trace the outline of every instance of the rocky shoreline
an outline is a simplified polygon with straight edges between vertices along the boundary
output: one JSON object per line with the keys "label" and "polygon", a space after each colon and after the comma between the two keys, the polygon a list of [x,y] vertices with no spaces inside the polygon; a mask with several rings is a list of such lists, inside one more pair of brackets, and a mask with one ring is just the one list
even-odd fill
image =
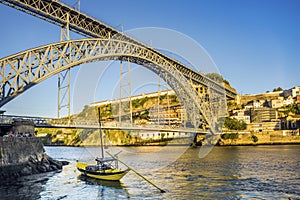
{"label": "rocky shoreline", "polygon": [[4,181],[10,179],[14,179],[23,176],[49,172],[56,171],[58,172],[62,170],[63,166],[70,163],[66,161],[59,161],[52,158],[46,154],[40,138],[34,137],[28,138],[0,137],[0,180]]}
{"label": "rocky shoreline", "polygon": [[36,156],[32,155],[29,159],[28,162],[3,166],[0,167],[0,180],[3,181],[14,179],[18,178],[18,177],[49,172],[53,172],[54,171],[59,172],[62,170],[63,166],[67,165],[70,163],[67,161],[59,161],[55,160],[46,154],[43,154],[42,159],[40,159]]}

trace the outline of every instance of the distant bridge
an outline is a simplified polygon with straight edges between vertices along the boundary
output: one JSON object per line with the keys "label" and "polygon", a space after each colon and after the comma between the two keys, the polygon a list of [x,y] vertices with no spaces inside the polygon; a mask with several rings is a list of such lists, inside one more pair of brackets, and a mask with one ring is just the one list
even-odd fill
{"label": "distant bridge", "polygon": [[[33,122],[34,126],[38,128],[61,128],[84,129],[100,129],[98,121],[87,120],[83,120],[72,122],[68,122],[68,120],[65,121],[49,118],[36,117],[28,116],[6,115],[0,116],[0,126],[11,126],[15,120],[29,121]],[[202,129],[198,129],[187,127],[155,125],[144,125],[128,124],[124,123],[120,124],[116,122],[102,122],[101,129],[106,130],[125,130],[140,131],[163,132],[171,132],[194,133],[206,135],[208,132]]]}

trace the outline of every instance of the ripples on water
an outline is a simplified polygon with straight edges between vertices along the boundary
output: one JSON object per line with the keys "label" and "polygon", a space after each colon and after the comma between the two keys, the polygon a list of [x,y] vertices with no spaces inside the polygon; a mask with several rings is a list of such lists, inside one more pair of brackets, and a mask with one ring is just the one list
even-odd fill
{"label": "ripples on water", "polygon": [[[216,146],[208,156],[203,159],[198,159],[198,153],[199,149],[190,148],[176,161],[166,167],[154,172],[144,172],[142,173],[155,183],[168,192],[162,194],[153,187],[131,172],[124,177],[120,183],[99,181],[81,176],[76,169],[76,159],[87,160],[91,157],[85,148],[61,147],[46,147],[47,153],[54,158],[71,161],[70,165],[64,167],[62,173],[50,173],[24,177],[9,183],[2,183],[0,186],[0,199],[243,199],[300,199],[300,160],[298,154],[300,149],[300,145],[276,146],[217,147]],[[158,159],[155,164],[165,163]],[[137,162],[141,166],[146,163],[142,163],[138,159]],[[153,147],[142,147],[146,149],[150,149]]]}

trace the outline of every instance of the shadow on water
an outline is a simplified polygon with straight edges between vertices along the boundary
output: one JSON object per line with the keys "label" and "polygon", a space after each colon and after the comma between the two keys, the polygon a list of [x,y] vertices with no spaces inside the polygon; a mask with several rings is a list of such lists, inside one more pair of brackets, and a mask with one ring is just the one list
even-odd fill
{"label": "shadow on water", "polygon": [[48,173],[38,174],[34,175],[26,176],[6,181],[0,181],[0,198],[1,200],[8,199],[15,199],[13,200],[20,199],[40,199],[41,197],[41,192],[45,190],[45,186],[49,179],[49,178],[55,174],[55,172],[50,172]]}
{"label": "shadow on water", "polygon": [[79,175],[78,178],[78,179],[87,183],[87,184],[94,185],[98,185],[111,188],[118,189],[125,189],[122,185],[122,183],[118,181],[108,181],[96,179],[91,178],[83,175]]}
{"label": "shadow on water", "polygon": [[104,199],[108,198],[109,199],[108,197],[115,199],[128,199],[130,195],[129,194],[125,186],[119,181],[109,181],[94,179],[83,175],[79,175],[77,178],[84,183],[91,189],[91,188],[95,188],[93,190],[94,192],[97,191],[97,198]]}

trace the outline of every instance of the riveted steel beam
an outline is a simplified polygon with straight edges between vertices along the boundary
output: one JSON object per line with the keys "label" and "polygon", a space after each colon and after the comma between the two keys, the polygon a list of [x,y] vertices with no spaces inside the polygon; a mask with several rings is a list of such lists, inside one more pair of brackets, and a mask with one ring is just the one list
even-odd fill
{"label": "riveted steel beam", "polygon": [[[211,113],[212,107],[209,100],[204,96],[198,95],[197,92],[189,81],[169,60],[147,48],[138,44],[116,39],[92,39],[71,40],[55,43],[35,48],[13,55],[0,59],[1,77],[0,84],[1,93],[0,94],[0,107],[6,103],[31,87],[52,76],[72,67],[88,62],[92,62],[102,60],[126,60],[146,67],[155,73],[160,75],[171,87],[176,93],[183,104],[186,108],[190,119],[196,128],[204,124],[210,126],[211,129],[215,127],[214,117]],[[212,92],[216,90],[210,90],[210,98],[221,99],[220,92]]]}
{"label": "riveted steel beam", "polygon": [[159,55],[169,62],[186,77],[191,78],[195,84],[202,85],[208,87],[217,92],[223,91],[225,88],[226,96],[229,98],[235,98],[236,94],[235,90],[229,86],[218,83],[208,78],[204,75],[196,72],[187,66],[152,48],[114,28],[75,9],[60,2],[52,0],[0,0],[0,3],[7,5],[52,23],[62,27],[69,21],[70,30],[85,36],[90,37],[108,38],[112,38],[129,41],[129,42],[138,44],[150,50],[154,53]]}

